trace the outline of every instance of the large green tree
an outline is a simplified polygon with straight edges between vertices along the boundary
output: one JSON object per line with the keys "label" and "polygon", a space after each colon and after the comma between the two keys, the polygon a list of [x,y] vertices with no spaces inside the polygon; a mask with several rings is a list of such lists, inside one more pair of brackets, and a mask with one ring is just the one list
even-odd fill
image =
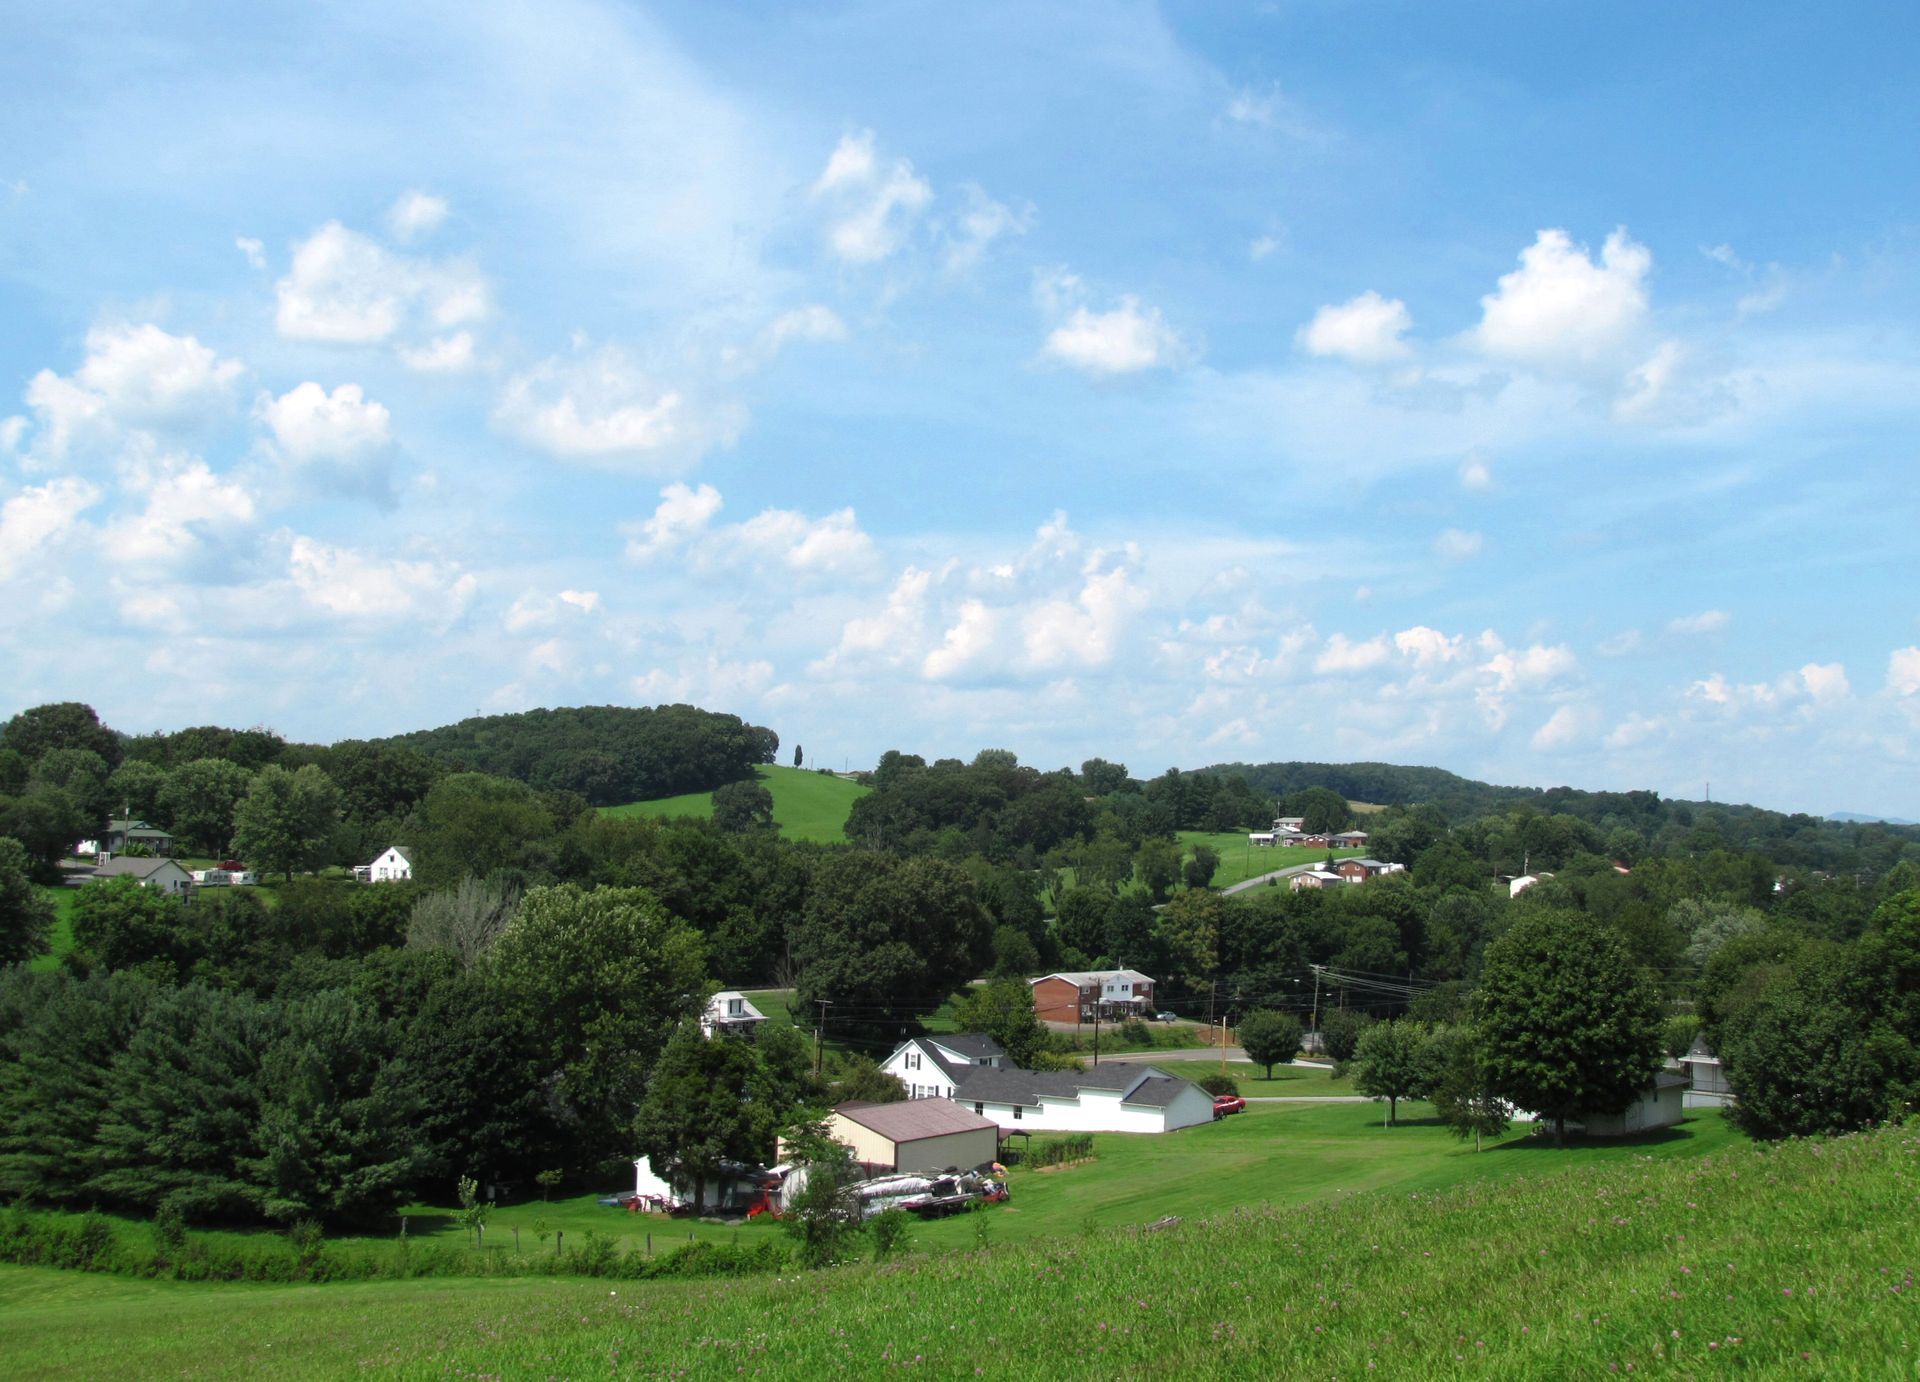
{"label": "large green tree", "polygon": [[1498,1094],[1518,1106],[1554,1120],[1556,1139],[1563,1138],[1566,1119],[1586,1113],[1619,1114],[1644,1092],[1661,1061],[1657,995],[1631,965],[1625,947],[1612,928],[1580,912],[1542,909],[1524,915],[1488,949],[1474,1004],[1474,1023],[1481,1034],[1486,1062]]}
{"label": "large green tree", "polygon": [[232,844],[236,811],[252,785],[253,773],[241,765],[223,759],[207,757],[184,761],[169,772],[159,797],[162,814],[169,820],[172,832],[193,849],[216,857],[225,856]]}
{"label": "large green tree", "polygon": [[1439,1115],[1452,1134],[1463,1139],[1471,1136],[1478,1152],[1485,1137],[1500,1137],[1508,1128],[1512,1110],[1496,1091],[1476,1033],[1463,1025],[1436,1030],[1430,1052],[1434,1083],[1430,1095]]}
{"label": "large green tree", "polygon": [[1023,980],[1002,980],[969,989],[955,1004],[955,1019],[961,1030],[979,1032],[993,1037],[1007,1052],[1014,1065],[1028,1069],[1046,1045],[1048,1035],[1035,1014],[1031,986]]}
{"label": "large green tree", "polygon": [[697,1020],[681,1024],[653,1068],[633,1122],[634,1143],[659,1176],[671,1183],[691,1185],[695,1212],[704,1212],[706,1183],[716,1177],[725,1161],[749,1161],[766,1152],[756,1139],[757,1126],[748,1092],[756,1071],[753,1043],[730,1035],[706,1039]]}
{"label": "large green tree", "polygon": [[1251,1061],[1265,1067],[1266,1078],[1271,1079],[1274,1064],[1291,1062],[1301,1046],[1303,1030],[1298,1018],[1290,1014],[1262,1008],[1248,1014],[1235,1028],[1235,1035]]}
{"label": "large green tree", "polygon": [[1388,1123],[1396,1122],[1399,1099],[1423,1097],[1430,1090],[1432,1076],[1428,1033],[1416,1022],[1402,1020],[1372,1024],[1361,1036],[1353,1060],[1353,1081],[1356,1092],[1389,1102]]}
{"label": "large green tree", "polygon": [[546,1061],[563,1114],[578,1140],[577,1154],[583,1166],[625,1153],[633,1112],[643,1094],[647,1075],[677,1024],[699,1012],[705,1000],[705,950],[697,933],[670,914],[644,889],[598,888],[590,891],[569,884],[532,889],[491,950],[488,963],[504,997],[538,1019],[547,1035]]}
{"label": "large green tree", "polygon": [[245,860],[263,872],[280,872],[290,882],[295,871],[310,871],[322,863],[340,817],[340,794],[335,784],[317,767],[309,763],[292,772],[274,764],[262,769],[235,812],[234,847]]}
{"label": "large green tree", "polygon": [[790,934],[794,959],[800,970],[798,993],[801,1010],[810,1013],[822,998],[838,1006],[833,1021],[890,1030],[933,1008],[985,968],[992,952],[989,921],[966,871],[940,860],[921,858],[903,862],[888,854],[846,849],[827,856],[818,864],[800,921]]}
{"label": "large green tree", "polygon": [[20,712],[0,726],[0,743],[18,752],[29,762],[36,762],[49,752],[65,747],[87,750],[100,756],[110,769],[121,761],[123,746],[120,736],[101,723],[91,707],[76,701],[41,705]]}
{"label": "large green tree", "polygon": [[31,879],[33,861],[20,843],[9,837],[0,836],[0,967],[29,960],[47,951],[55,913],[53,904],[33,886]]}

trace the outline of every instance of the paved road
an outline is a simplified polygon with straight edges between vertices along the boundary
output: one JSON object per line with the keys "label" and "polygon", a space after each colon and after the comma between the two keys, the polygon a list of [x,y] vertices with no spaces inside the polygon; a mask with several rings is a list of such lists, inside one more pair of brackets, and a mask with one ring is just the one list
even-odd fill
{"label": "paved road", "polygon": [[1320,860],[1317,859],[1273,871],[1220,889],[1221,895],[1230,895],[1304,872],[1316,867]]}
{"label": "paved road", "polygon": [[[1101,1054],[1101,1064],[1152,1063],[1160,1061],[1219,1060],[1222,1052],[1218,1047],[1174,1050],[1157,1050]],[[1224,1053],[1229,1062],[1249,1060],[1243,1048],[1230,1045]],[[1327,1063],[1296,1059],[1288,1064],[1307,1068],[1331,1069]]]}

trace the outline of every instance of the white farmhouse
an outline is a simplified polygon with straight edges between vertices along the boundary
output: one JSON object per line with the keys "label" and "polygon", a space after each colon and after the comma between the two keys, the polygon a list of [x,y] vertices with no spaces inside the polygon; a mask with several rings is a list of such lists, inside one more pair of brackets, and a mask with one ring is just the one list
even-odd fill
{"label": "white farmhouse", "polygon": [[1002,1131],[1043,1131],[1159,1133],[1213,1121],[1213,1097],[1192,1082],[1169,1075],[1153,1066],[1115,1063],[1089,1071],[1035,1072],[1014,1068],[973,1070],[961,1083],[952,1100],[997,1123]]}
{"label": "white farmhouse", "polygon": [[368,881],[376,883],[410,881],[412,877],[412,864],[408,847],[392,845],[368,866]]}
{"label": "white farmhouse", "polygon": [[714,995],[701,1017],[702,1033],[709,1039],[720,1033],[745,1036],[751,1039],[766,1017],[739,991],[723,991]]}
{"label": "white farmhouse", "polygon": [[880,1065],[881,1070],[896,1077],[907,1090],[910,1099],[952,1097],[956,1088],[976,1067],[1000,1068],[1007,1064],[1006,1052],[994,1038],[982,1033],[913,1038],[903,1043]]}
{"label": "white farmhouse", "polygon": [[170,859],[120,856],[100,864],[89,874],[81,875],[81,881],[89,883],[120,877],[131,877],[141,886],[172,896],[186,896],[193,889],[193,880],[188,872]]}

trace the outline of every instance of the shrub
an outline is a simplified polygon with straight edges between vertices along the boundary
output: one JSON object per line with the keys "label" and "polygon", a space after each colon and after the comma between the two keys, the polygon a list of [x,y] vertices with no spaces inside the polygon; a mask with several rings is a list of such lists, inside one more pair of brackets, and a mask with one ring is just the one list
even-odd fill
{"label": "shrub", "polygon": [[910,1217],[902,1210],[896,1207],[889,1207],[868,1222],[868,1229],[873,1241],[874,1261],[884,1261],[907,1245]]}
{"label": "shrub", "polygon": [[1198,1082],[1203,1089],[1216,1098],[1228,1095],[1238,1096],[1239,1091],[1237,1083],[1231,1076],[1214,1074],[1204,1077]]}
{"label": "shrub", "polygon": [[1046,1139],[1036,1144],[1026,1156],[1026,1164],[1035,1168],[1064,1164],[1068,1162],[1091,1159],[1093,1155],[1093,1135],[1084,1133]]}
{"label": "shrub", "polygon": [[1139,1045],[1151,1045],[1153,1041],[1153,1031],[1145,1021],[1137,1017],[1130,1017],[1121,1024],[1121,1036],[1127,1042]]}

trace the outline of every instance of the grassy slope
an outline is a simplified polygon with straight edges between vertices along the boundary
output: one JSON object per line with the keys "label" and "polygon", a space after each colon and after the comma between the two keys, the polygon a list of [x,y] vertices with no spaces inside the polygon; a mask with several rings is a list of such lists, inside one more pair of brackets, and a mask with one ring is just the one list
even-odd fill
{"label": "grassy slope", "polygon": [[1210,885],[1216,889],[1285,868],[1319,863],[1330,855],[1339,858],[1362,856],[1366,851],[1357,849],[1334,850],[1272,847],[1256,848],[1249,844],[1246,832],[1214,832],[1181,831],[1176,834],[1184,860],[1190,858],[1195,845],[1204,844],[1213,847],[1220,857],[1220,865]]}
{"label": "grassy slope", "polygon": [[[939,1377],[1030,1376],[1041,1358],[1048,1376],[1287,1376],[1468,1374],[1512,1378],[1660,1371],[1685,1376],[1731,1371],[1908,1378],[1918,1362],[1912,1272],[1920,1235],[1920,1135],[1909,1129],[1832,1142],[1764,1148],[1722,1143],[1711,1157],[1649,1158],[1647,1145],[1596,1158],[1539,1149],[1459,1155],[1535,1173],[1497,1185],[1477,1180],[1441,1194],[1336,1195],[1309,1206],[1257,1208],[1151,1235],[1058,1233],[1028,1247],[1005,1247],[1006,1211],[965,1220],[968,1247],[892,1266],[716,1283],[412,1282],[330,1287],[194,1287],[0,1267],[0,1351],[15,1372],[56,1378],[112,1375],[333,1375],[365,1368],[403,1375],[577,1376],[635,1366],[650,1374],[871,1375],[903,1363]],[[970,1224],[984,1223],[996,1247],[974,1251]]]}
{"label": "grassy slope", "polygon": [[[871,789],[827,774],[789,767],[763,766],[756,771],[759,779],[774,797],[774,821],[785,838],[845,844],[844,824],[854,802]],[[702,792],[605,808],[608,815],[710,818],[712,811],[711,793]]]}

